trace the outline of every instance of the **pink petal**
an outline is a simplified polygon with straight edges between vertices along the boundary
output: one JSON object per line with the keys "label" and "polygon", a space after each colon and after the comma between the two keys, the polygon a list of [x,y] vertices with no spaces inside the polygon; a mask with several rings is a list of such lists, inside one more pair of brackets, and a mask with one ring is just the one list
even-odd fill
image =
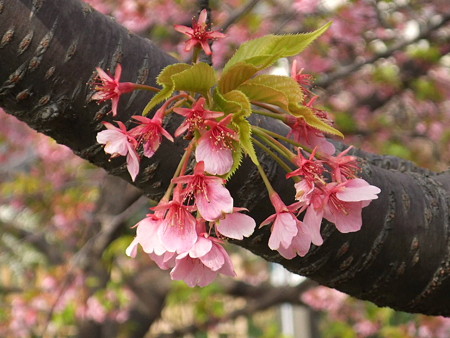
{"label": "pink petal", "polygon": [[176,254],[172,252],[165,252],[164,254],[160,255],[158,255],[154,253],[150,253],[149,256],[158,266],[160,269],[165,270],[169,269],[174,267],[175,265]]}
{"label": "pink petal", "polygon": [[114,78],[116,82],[119,82],[122,72],[122,66],[119,64],[118,63],[115,71],[115,76]]}
{"label": "pink petal", "polygon": [[195,230],[195,219],[194,222],[186,222],[183,224],[176,224],[172,225],[165,221],[163,223],[160,229],[159,234],[161,240],[165,248],[169,251],[174,251],[178,253],[187,252],[191,249],[197,240],[197,234]]}
{"label": "pink petal", "polygon": [[212,271],[201,263],[199,259],[194,259],[188,256],[179,260],[177,257],[176,265],[172,270],[170,274],[173,280],[182,280],[191,287],[198,286],[202,287],[207,285],[211,283],[215,278],[217,276],[217,272]]}
{"label": "pink petal", "polygon": [[189,252],[189,256],[193,258],[199,258],[206,255],[207,253],[211,251],[213,245],[211,240],[208,239],[203,237],[198,237],[197,241],[190,251]]}
{"label": "pink petal", "polygon": [[197,25],[200,24],[200,25],[204,25],[206,24],[207,16],[207,10],[205,9],[203,9],[200,13],[197,23]]}
{"label": "pink petal", "polygon": [[323,209],[317,210],[311,205],[307,209],[303,220],[304,228],[304,232],[308,234],[311,238],[312,243],[319,246],[323,244],[323,239],[320,232],[320,229],[323,216]]}
{"label": "pink petal", "polygon": [[137,224],[136,237],[142,247],[144,252],[149,253],[153,253],[153,252],[157,255],[163,255],[166,251],[157,234],[160,226],[162,222],[161,220],[155,220],[149,217],[146,217]]}
{"label": "pink petal", "polygon": [[336,193],[336,196],[342,201],[348,202],[361,201],[372,200],[378,198],[377,194],[378,194],[382,191],[378,187],[370,185],[369,183],[362,179],[353,179],[348,181],[347,180],[343,190]]}
{"label": "pink petal", "polygon": [[296,225],[297,221],[291,213],[283,212],[278,214],[274,222],[271,235],[269,239],[269,246],[272,250],[276,250],[282,245],[287,248],[291,243],[292,239],[298,232]]}
{"label": "pink petal", "polygon": [[216,224],[216,230],[222,235],[231,238],[241,240],[245,237],[250,236],[254,231],[256,224],[253,218],[247,215],[237,212],[225,215],[225,218],[220,220]]}
{"label": "pink petal", "polygon": [[336,228],[343,233],[355,232],[360,230],[362,225],[362,202],[345,202],[346,213],[340,212],[337,210],[330,210],[330,208],[325,208],[324,217],[331,222],[335,224]]}
{"label": "pink petal", "polygon": [[138,239],[136,238],[134,238],[134,239],[127,248],[125,252],[126,252],[126,255],[130,257],[135,258],[137,254],[137,247],[139,243]]}
{"label": "pink petal", "polygon": [[109,154],[118,154],[124,156],[128,153],[128,141],[126,136],[121,132],[117,130],[113,130],[107,129],[109,130],[103,130],[98,133],[96,139],[99,144],[105,144],[104,151]]}
{"label": "pink petal", "polygon": [[195,151],[196,162],[205,161],[205,171],[213,175],[222,175],[228,173],[231,169],[233,164],[233,160],[232,153],[231,149],[226,148],[220,149],[214,149],[210,143],[208,138],[201,140],[200,141]]}
{"label": "pink petal", "polygon": [[222,256],[224,257],[224,263],[222,267],[221,267],[219,271],[220,273],[228,276],[235,277],[236,275],[231,259],[226,251],[221,245],[217,245],[217,249],[222,252]]}
{"label": "pink petal", "polygon": [[114,80],[111,76],[107,74],[104,70],[98,67],[96,67],[96,70],[100,78],[103,82],[113,82]]}
{"label": "pink petal", "polygon": [[213,221],[217,219],[222,216],[222,213],[231,213],[233,210],[233,199],[229,191],[220,183],[215,182],[212,180],[208,180],[207,189],[206,195],[200,192],[195,195],[196,200],[196,204],[200,213],[205,220],[209,221]]}
{"label": "pink petal", "polygon": [[133,182],[135,181],[136,177],[139,172],[139,158],[137,153],[133,146],[129,146],[129,151],[127,157],[127,169],[131,177]]}
{"label": "pink petal", "polygon": [[192,28],[190,27],[185,26],[181,25],[175,25],[174,28],[177,31],[184,34],[191,36],[194,32]]}
{"label": "pink petal", "polygon": [[213,271],[217,271],[218,270],[224,265],[225,261],[223,254],[218,248],[219,244],[215,243],[211,243],[213,244],[211,249],[206,255],[199,257],[200,261],[206,266]]}

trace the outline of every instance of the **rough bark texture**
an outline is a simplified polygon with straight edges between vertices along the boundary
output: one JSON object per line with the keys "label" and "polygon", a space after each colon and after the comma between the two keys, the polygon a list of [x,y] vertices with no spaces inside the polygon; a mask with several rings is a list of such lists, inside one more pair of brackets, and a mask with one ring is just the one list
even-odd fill
{"label": "rough bark texture", "polygon": [[[130,180],[123,159],[109,160],[95,140],[95,135],[101,127],[99,121],[110,107],[101,107],[90,101],[92,93],[89,86],[95,66],[114,69],[118,61],[124,66],[123,80],[152,84],[162,67],[175,61],[148,41],[131,34],[114,22],[76,0],[0,0],[0,106],[35,129],[70,147],[76,154],[105,169],[112,174]],[[235,243],[270,261],[278,262],[291,271],[308,277],[359,298],[370,300],[381,306],[388,306],[400,310],[435,315],[450,315],[450,236],[449,232],[450,184],[450,172],[436,174],[416,167],[411,163],[392,157],[377,156],[356,151],[361,158],[364,178],[382,189],[381,196],[363,211],[363,229],[357,233],[341,234],[330,224],[323,223],[324,245],[313,249],[306,257],[286,260],[267,247],[268,227],[258,230],[251,238]],[[183,151],[184,143],[178,141],[174,144],[164,143],[155,157],[142,163],[141,171],[135,183],[149,197],[157,199],[167,185]],[[248,207],[259,222],[272,212],[262,183],[254,167],[247,162],[229,182],[237,206]],[[125,121],[132,115],[140,112],[148,98],[143,94],[130,94],[121,99],[119,119]],[[276,164],[266,159],[263,163],[283,198],[288,201],[293,194],[293,189]],[[177,125],[174,120],[166,127],[172,132]],[[279,125],[272,124],[271,129],[281,129]]]}

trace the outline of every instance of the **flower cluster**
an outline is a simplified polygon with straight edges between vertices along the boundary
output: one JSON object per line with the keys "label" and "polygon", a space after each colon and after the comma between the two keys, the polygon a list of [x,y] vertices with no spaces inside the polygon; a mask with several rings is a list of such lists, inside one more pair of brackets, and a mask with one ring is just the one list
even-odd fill
{"label": "flower cluster", "polygon": [[[229,276],[236,275],[230,258],[222,245],[227,238],[240,240],[253,234],[256,222],[245,213],[246,209],[235,206],[232,196],[226,187],[226,181],[239,166],[244,155],[250,158],[259,171],[275,211],[260,226],[272,225],[268,246],[287,259],[306,255],[312,244],[319,246],[324,242],[320,231],[323,218],[333,223],[339,231],[344,233],[358,231],[362,225],[361,210],[374,199],[381,190],[358,177],[359,168],[357,158],[348,154],[350,148],[335,156],[335,147],[325,137],[325,133],[340,135],[333,127],[325,112],[315,106],[317,98],[311,91],[312,77],[297,70],[294,62],[291,76],[255,75],[258,71],[268,67],[277,57],[292,56],[293,50],[279,51],[283,43],[292,43],[292,36],[280,38],[271,36],[257,41],[262,47],[252,41],[241,47],[227,64],[219,81],[211,66],[195,60],[193,65],[179,64],[166,67],[156,80],[164,87],[149,102],[141,115],[132,116],[129,130],[123,122],[116,121],[117,127],[109,122],[102,122],[106,129],[98,133],[97,140],[112,157],[125,156],[128,171],[133,181],[138,177],[140,156],[153,157],[164,138],[173,142],[175,138],[182,137],[189,143],[164,196],[145,218],[136,225],[136,237],[127,249],[127,255],[135,257],[139,245],[161,269],[171,269],[171,279],[183,280],[190,286],[206,286],[220,273]],[[272,186],[258,158],[254,145],[266,152],[286,171],[286,178],[294,181],[296,202],[287,206]],[[113,78],[97,68],[102,85],[96,84],[93,99],[101,101],[111,98],[113,105],[113,116],[117,116],[118,98],[131,89],[159,90],[147,86],[120,82],[121,69],[119,65]],[[207,54],[212,53],[207,40],[221,37],[215,32],[210,32],[206,26],[206,11],[202,11],[193,28],[176,28],[192,37],[186,48],[199,44]],[[290,127],[291,131],[286,137],[260,127],[251,125],[248,118],[251,114],[258,114],[277,119]],[[184,119],[172,136],[162,125],[168,114],[178,114]],[[144,116],[164,101],[152,118]],[[325,27],[309,35],[312,40],[324,31]],[[308,35],[296,36],[300,45]]]}

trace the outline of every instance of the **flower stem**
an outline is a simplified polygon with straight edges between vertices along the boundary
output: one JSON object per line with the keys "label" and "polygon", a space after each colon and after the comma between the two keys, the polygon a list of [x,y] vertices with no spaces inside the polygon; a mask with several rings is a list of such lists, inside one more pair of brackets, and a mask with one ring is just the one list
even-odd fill
{"label": "flower stem", "polygon": [[255,166],[257,167],[261,177],[262,177],[264,183],[269,194],[270,197],[275,191],[270,182],[264,170],[260,164],[259,164]]}
{"label": "flower stem", "polygon": [[276,161],[287,173],[292,171],[292,167],[291,169],[279,156],[257,139],[252,137],[253,142]]}
{"label": "flower stem", "polygon": [[269,112],[258,110],[252,110],[252,112],[256,114],[265,116],[276,119],[280,120],[284,122],[285,122],[285,120],[284,116],[278,113]]}
{"label": "flower stem", "polygon": [[184,153],[178,165],[171,181],[162,199],[170,200],[175,183],[173,183],[173,179],[179,176],[183,173],[185,172],[189,159],[192,153],[194,143],[193,139],[189,144]]}
{"label": "flower stem", "polygon": [[156,92],[156,93],[161,91],[161,89],[154,87],[146,85],[140,84],[135,84],[135,89],[139,89],[146,90],[154,92]]}
{"label": "flower stem", "polygon": [[252,126],[252,132],[262,138],[265,142],[290,161],[295,157],[295,153],[294,155],[288,148],[278,141],[275,137],[279,137],[279,135],[275,133],[269,132],[266,130],[262,128],[254,126]]}

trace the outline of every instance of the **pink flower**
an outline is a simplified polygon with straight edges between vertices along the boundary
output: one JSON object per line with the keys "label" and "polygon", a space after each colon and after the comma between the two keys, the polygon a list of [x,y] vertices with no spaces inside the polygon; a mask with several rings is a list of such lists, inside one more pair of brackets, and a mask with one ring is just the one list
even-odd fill
{"label": "pink flower", "polygon": [[169,202],[159,202],[161,203],[152,209],[164,215],[164,219],[158,230],[159,237],[164,246],[167,251],[181,253],[189,251],[197,240],[196,221],[194,217],[191,213],[188,207],[182,204],[179,197],[176,193],[173,200]]}
{"label": "pink flower", "polygon": [[162,126],[162,114],[159,110],[152,119],[142,116],[136,115],[131,117],[141,124],[130,130],[130,134],[136,138],[139,143],[143,143],[144,151],[144,155],[149,158],[151,158],[159,147],[162,140],[162,135],[172,142],[174,141],[172,137]]}
{"label": "pink flower", "polygon": [[126,129],[125,125],[120,121],[116,121],[120,128],[118,128],[108,122],[102,122],[107,129],[107,130],[100,131],[97,135],[97,142],[105,145],[104,150],[106,153],[111,154],[111,158],[122,156],[127,156],[127,169],[133,181],[134,181],[139,171],[139,157],[136,151],[137,142],[134,138]]}
{"label": "pink flower", "polygon": [[303,71],[303,67],[299,70],[297,70],[297,60],[294,60],[292,64],[291,71],[291,76],[301,87],[307,96],[308,96],[312,95],[311,91],[307,88],[312,85],[313,80],[313,76],[310,74],[304,74]]}
{"label": "pink flower", "polygon": [[205,161],[205,171],[214,175],[222,175],[228,173],[231,169],[233,165],[233,141],[238,141],[238,136],[237,132],[227,126],[231,121],[233,115],[228,115],[219,122],[206,120],[205,122],[211,129],[207,131],[199,138],[195,152],[196,162]]}
{"label": "pink flower", "polygon": [[305,228],[303,222],[297,220],[297,228],[298,232],[293,238],[289,246],[285,248],[282,244],[277,250],[284,258],[288,259],[292,259],[298,255],[302,257],[306,255],[310,249],[311,243],[311,237]]}
{"label": "pink flower", "polygon": [[219,117],[223,116],[223,112],[218,112],[206,110],[204,107],[205,101],[206,101],[204,97],[202,97],[193,105],[192,109],[186,108],[174,108],[173,111],[187,118],[182,123],[175,132],[175,136],[177,137],[184,133],[187,129],[191,134],[196,130],[201,130],[205,128],[204,122],[208,119],[215,119]]}
{"label": "pink flower", "polygon": [[357,162],[357,158],[354,156],[345,156],[350,150],[353,147],[351,146],[342,152],[337,156],[330,156],[326,159],[326,163],[332,168],[332,174],[334,181],[341,182],[348,179],[356,178],[356,174],[358,170],[360,170],[359,166]]}
{"label": "pink flower", "polygon": [[203,233],[198,239],[194,246],[187,252],[177,256],[175,266],[170,274],[172,279],[185,281],[190,287],[199,286],[203,287],[211,283],[219,273],[233,277],[236,276],[231,260],[224,248],[220,245],[218,240]]}
{"label": "pink flower", "polygon": [[270,196],[271,201],[276,211],[276,213],[270,216],[260,224],[263,226],[268,224],[273,223],[271,231],[271,235],[269,239],[269,245],[270,249],[274,250],[278,250],[281,246],[285,248],[290,247],[293,237],[298,233],[297,225],[299,221],[293,213],[283,202],[277,193],[273,192]]}
{"label": "pink flower", "polygon": [[225,214],[223,218],[216,221],[215,224],[216,232],[226,237],[241,240],[245,237],[249,237],[254,231],[256,224],[253,218],[245,214],[238,212],[247,209],[241,208],[234,208],[234,212]]}
{"label": "pink flower", "polygon": [[298,150],[298,154],[294,160],[298,167],[299,168],[289,173],[285,176],[288,178],[295,176],[302,176],[308,181],[312,183],[317,180],[321,180],[324,169],[323,164],[322,166],[322,161],[316,159],[315,154],[318,147],[315,147],[308,160],[304,157],[300,148]]}
{"label": "pink flower", "polygon": [[98,100],[99,102],[103,102],[107,100],[112,100],[112,112],[113,116],[117,116],[117,110],[120,96],[125,93],[132,92],[135,88],[135,84],[130,82],[119,82],[120,76],[121,78],[122,68],[120,64],[118,64],[116,70],[114,78],[109,75],[104,71],[100,68],[96,68],[98,75],[99,80],[100,78],[101,83],[95,83],[95,87],[94,87],[97,91],[92,97],[93,100]]}
{"label": "pink flower", "polygon": [[173,182],[180,184],[186,184],[183,194],[187,196],[193,195],[195,198],[195,204],[203,218],[208,221],[213,221],[221,217],[223,213],[231,213],[233,210],[233,199],[228,191],[223,185],[225,181],[218,177],[206,175],[204,169],[204,162],[200,161],[196,166],[194,170],[194,175],[186,175],[173,179]]}
{"label": "pink flower", "polygon": [[186,40],[185,49],[186,52],[190,51],[192,48],[198,44],[204,51],[208,55],[212,54],[209,44],[209,40],[213,40],[225,37],[225,34],[221,33],[217,31],[212,31],[208,30],[206,21],[207,17],[207,10],[203,9],[201,12],[197,21],[193,20],[192,28],[186,26],[178,25],[174,26],[175,30],[184,34],[191,38],[187,41]]}
{"label": "pink flower", "polygon": [[303,145],[312,149],[316,147],[319,152],[330,155],[334,154],[335,150],[334,145],[327,140],[322,132],[314,128],[307,124],[303,117],[290,116],[286,122],[291,129],[288,136],[289,136],[295,141]]}
{"label": "pink flower", "polygon": [[136,239],[138,243],[142,246],[144,252],[149,253],[154,253],[157,255],[163,255],[166,251],[166,250],[158,235],[159,230],[164,220],[160,218],[153,214],[148,214],[147,217],[140,221],[136,226]]}
{"label": "pink flower", "polygon": [[320,189],[316,189],[310,205],[307,209],[303,220],[314,244],[321,245],[323,242],[320,232],[322,217],[335,224],[338,230],[343,233],[354,232],[360,230],[362,223],[362,208],[366,207],[373,199],[377,199],[380,192],[379,188],[368,184],[364,179],[352,179],[341,183],[332,182],[327,184]]}

